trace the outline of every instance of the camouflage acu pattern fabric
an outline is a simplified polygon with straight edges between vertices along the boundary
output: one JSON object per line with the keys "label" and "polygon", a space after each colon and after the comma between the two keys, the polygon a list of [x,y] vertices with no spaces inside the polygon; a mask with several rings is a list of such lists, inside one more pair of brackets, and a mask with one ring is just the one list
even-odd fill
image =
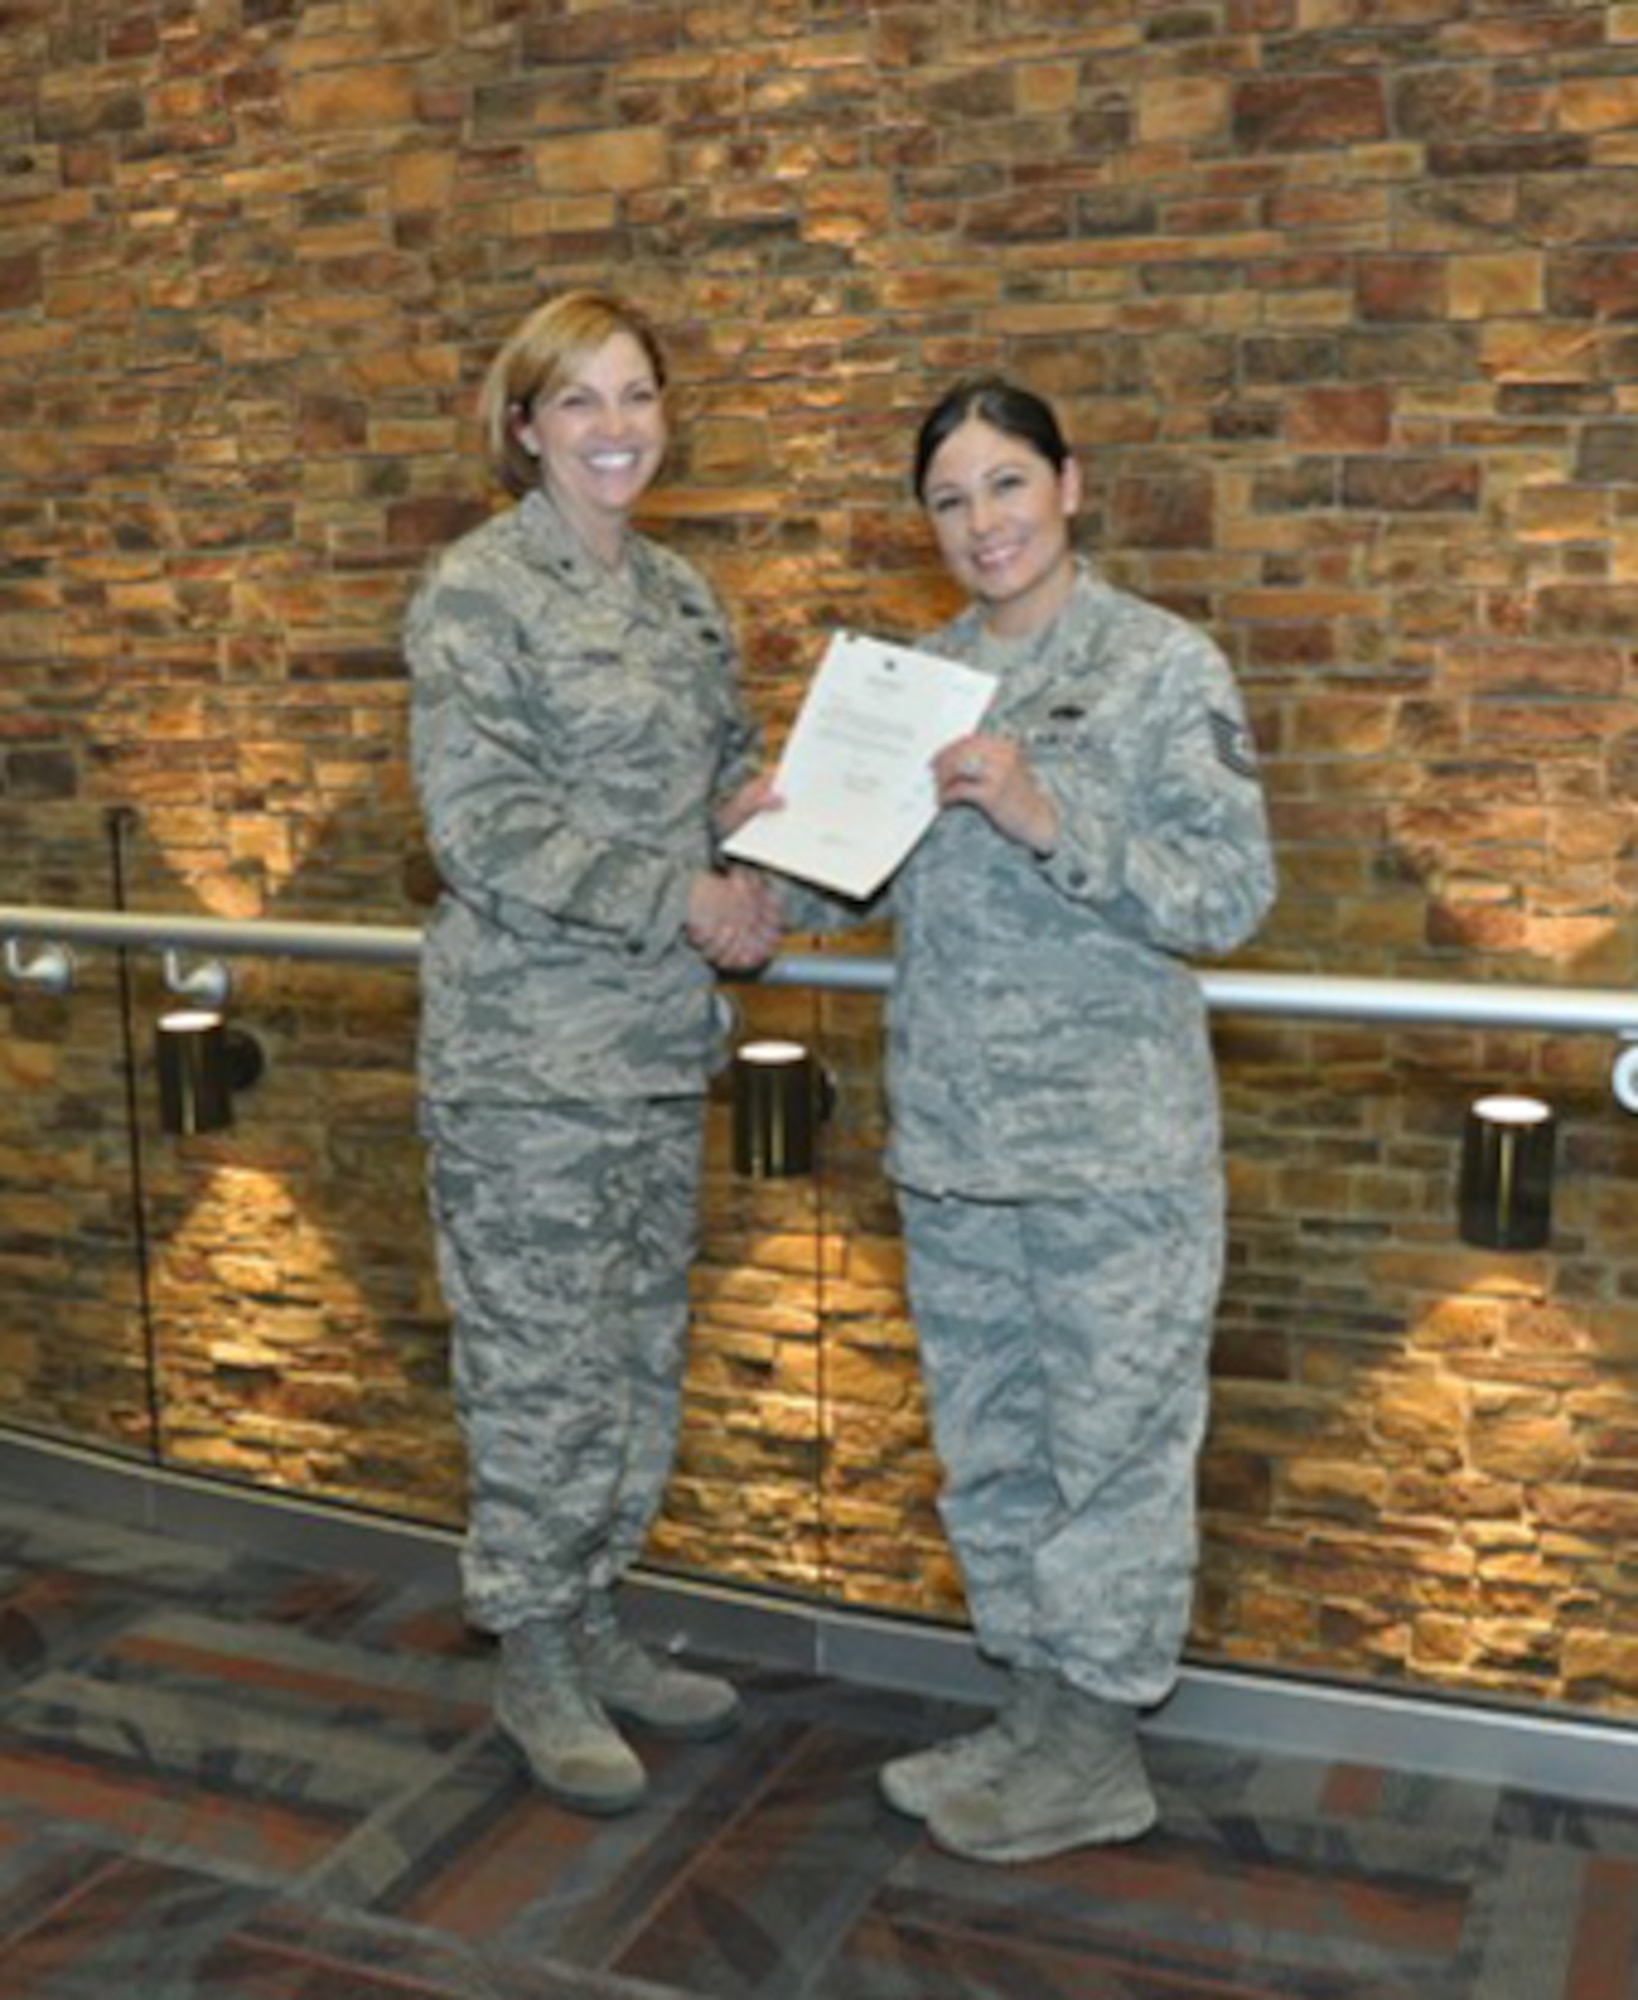
{"label": "camouflage acu pattern fabric", "polygon": [[1208,1354],[1221,1266],[1222,1216],[1211,1187],[1198,1193],[1120,1191],[1061,1202],[987,1203],[902,1192],[911,1296],[945,1478],[941,1515],[961,1563],[974,1627],[983,1651],[1014,1666],[1052,1671],[1103,1699],[1147,1707],[1171,1691],[1191,1612],[1196,1558],[1196,1461],[1208,1407]]}
{"label": "camouflage acu pattern fabric", "polygon": [[587,555],[545,492],[535,492],[458,542],[436,562],[409,610],[405,645],[413,673],[412,752],[427,837],[446,889],[428,930],[423,962],[422,1083],[433,1100],[500,1103],[644,1097],[696,1090],[715,1049],[714,976],[683,935],[690,878],[712,858],[711,808],[755,770],[758,740],[737,693],[736,657],[727,622],[708,586],[686,563],[645,538],[633,538],[629,573],[616,579]]}
{"label": "camouflage acu pattern fabric", "polygon": [[1273,901],[1274,875],[1262,794],[1239,693],[1218,648],[1183,620],[1103,582],[1083,564],[1069,605],[1038,640],[988,656],[975,611],[920,643],[925,651],[1002,670],[984,731],[1018,738],[1060,811],[1060,840],[1046,860],[1003,838],[974,808],[944,810],[891,887],[898,973],[889,1006],[890,1171],[917,1188],[993,1198],[1066,1196],[1080,1190],[1189,1184],[1219,1171],[1217,1093],[1202,995],[1182,956],[1225,952],[1250,937]]}
{"label": "camouflage acu pattern fabric", "polygon": [[1059,810],[1060,839],[1045,860],[1004,839],[974,809],[945,810],[892,889],[898,972],[890,1007],[891,1168],[900,1183],[915,1317],[946,1483],[940,1506],[962,1565],[980,1641],[1000,1657],[1049,1668],[1102,1698],[1147,1705],[1170,1691],[1190,1616],[1196,1553],[1195,1463],[1207,1413],[1209,1347],[1223,1259],[1223,1191],[1217,1092],[1203,997],[1182,955],[1227,951],[1251,935],[1274,899],[1274,870],[1254,753],[1231,671],[1211,641],[1178,618],[1102,582],[1083,564],[1066,611],[1034,641],[991,649],[972,611],[923,643],[926,650],[998,669],[1001,684],[983,728],[1019,739]]}
{"label": "camouflage acu pattern fabric", "polygon": [[[941,1504],[982,1645],[1001,1659],[1051,1669],[1103,1698],[1146,1705],[1171,1688],[1190,1613],[1196,1548],[1195,1463],[1207,1409],[1209,1348],[1223,1256],[1223,1197],[1217,1088],[1203,997],[1185,956],[1227,951],[1250,937],[1274,900],[1274,870],[1255,756],[1233,674],[1212,641],[1175,616],[1106,584],[1083,562],[1067,607],[1043,633],[1014,645],[989,642],[975,609],[920,643],[923,650],[996,670],[1000,687],[982,729],[1018,739],[1059,810],[1059,840],[1046,859],[1005,838],[974,808],[945,809],[871,914],[896,918],[896,977],[888,1008],[889,1169],[900,1184],[912,1303],[946,1482]],[[788,895],[792,922],[827,929],[847,918],[808,890]]]}
{"label": "camouflage acu pattern fabric", "polygon": [[687,1274],[696,1239],[702,1104],[697,1098],[625,1106],[573,1105],[524,1109],[433,1105],[425,1112],[431,1146],[430,1187],[442,1284],[454,1317],[454,1379],[470,1459],[470,1508],[462,1559],[466,1614],[480,1627],[501,1633],[528,1619],[574,1613],[590,1588],[616,1580],[641,1553],[673,1463],[689,1313]]}
{"label": "camouflage acu pattern fabric", "polygon": [[721,1042],[715,976],[683,935],[691,877],[712,859],[711,807],[753,772],[758,742],[737,695],[735,652],[720,605],[687,563],[636,537],[626,572],[614,577],[589,557],[545,492],[534,493],[458,542],[433,565],[408,614],[405,645],[413,672],[413,761],[428,839],[446,888],[428,930],[422,966],[422,1118],[442,1280],[454,1321],[454,1368],[472,1487],[465,1567],[469,1616],[494,1631],[566,1609],[637,1556],[674,1454],[705,1076]]}

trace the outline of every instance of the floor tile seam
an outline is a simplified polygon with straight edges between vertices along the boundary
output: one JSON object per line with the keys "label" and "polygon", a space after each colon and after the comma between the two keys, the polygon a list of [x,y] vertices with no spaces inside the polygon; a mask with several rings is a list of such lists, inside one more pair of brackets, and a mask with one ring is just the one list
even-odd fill
{"label": "floor tile seam", "polygon": [[[142,1794],[180,1806],[197,1799],[250,1813],[265,1811],[318,1827],[350,1827],[357,1823],[357,1810],[346,1801],[317,1796],[290,1799],[243,1780],[231,1781],[192,1765],[141,1766],[108,1742],[72,1737],[29,1736],[8,1729],[0,1733],[0,1758],[10,1756],[27,1765],[58,1767],[69,1777],[96,1781],[130,1795]],[[222,1747],[218,1741],[201,1739],[205,1760]],[[75,1827],[82,1823],[71,1820],[57,1823]]]}
{"label": "floor tile seam", "polygon": [[623,1932],[610,1941],[601,1969],[614,1965],[623,1954],[632,1948],[660,1914],[673,1906],[707,1859],[719,1852],[763,1802],[809,1742],[812,1727],[809,1723],[788,1750],[772,1762],[752,1790],[690,1855],[687,1865],[675,1873],[653,1902],[647,1904],[641,1917],[631,1919]]}
{"label": "floor tile seam", "polygon": [[[1152,1981],[1185,1981],[1176,1990],[1184,2000],[1277,2000],[1277,1996],[1303,1991],[1286,1983],[1248,1985],[1226,1951],[1216,1947],[1206,1952],[1140,1931],[1112,1932],[1091,1950],[1085,1942],[1071,1943],[1035,1935],[974,1927],[947,1919],[885,1919],[895,1935],[914,1934],[947,1941],[958,1954],[984,1951],[993,1954],[1017,1953],[1082,1971],[1094,1964],[1116,1973],[1136,1973]],[[1412,1967],[1386,1966],[1373,1973],[1417,1981],[1405,1990],[1423,2000],[1437,2000],[1434,1992],[1423,1984],[1430,1968],[1419,1963]],[[1299,1955],[1279,1967],[1281,1981],[1341,1969],[1333,1963],[1313,1963]],[[1452,1960],[1431,1969],[1447,1970]],[[1156,1985],[1156,1997],[1167,1988]]]}
{"label": "floor tile seam", "polygon": [[[1218,1953],[1243,1936],[1282,1940],[1290,1963],[1319,1963],[1327,1944],[1342,1933],[1352,1940],[1359,1935],[1357,1928],[1344,1932],[1335,1900],[1318,1907],[1318,1899],[1302,1897],[1300,1883],[1282,1911],[1238,1912],[1226,1902],[1204,1907],[1181,1896],[1149,1896],[1140,1905],[1157,1916],[1156,1931],[1163,1931],[1168,1941],[1190,1950]],[[1414,1931],[1371,1934],[1384,1956],[1448,1958],[1461,1948],[1462,1925],[1452,1927],[1450,1950]],[[990,1901],[973,1906],[995,1914],[987,1920],[981,1916],[957,1927],[969,1936],[1005,1935],[1005,1924],[1042,1913],[1021,1910],[1017,1902]],[[1105,1903],[1088,1908],[1076,1921],[1111,1935],[1117,1934],[1112,1924],[1106,1924],[1098,1912],[1115,1905],[1113,1892]],[[1121,1907],[1131,1907],[1132,1897],[1120,1898]]]}
{"label": "floor tile seam", "polygon": [[87,1601],[114,1593],[136,1606],[183,1604],[189,1608],[236,1601],[222,1586],[231,1572],[224,1567],[195,1568],[186,1558],[188,1545],[169,1540],[163,1545],[167,1561],[157,1567],[124,1560],[101,1562],[87,1559],[84,1551],[58,1544],[45,1550],[20,1551],[13,1565],[19,1573],[38,1577],[43,1574],[66,1578],[81,1588]]}
{"label": "floor tile seam", "polygon": [[[343,1694],[264,1683],[257,1685],[237,1684],[201,1674],[197,1679],[123,1676],[98,1682],[100,1686],[129,1695],[132,1708],[157,1712],[167,1703],[205,1714],[225,1712],[262,1732],[277,1732],[280,1741],[311,1741],[334,1738],[340,1756],[350,1744],[379,1743],[385,1753],[408,1759],[440,1754],[442,1745],[463,1739],[487,1717],[487,1705],[472,1702],[455,1709],[430,1710],[411,1699],[401,1704],[391,1700],[369,1705]],[[93,1712],[103,1720],[118,1718],[118,1701],[98,1701]],[[249,1752],[258,1750],[257,1740],[242,1732],[237,1739]]]}
{"label": "floor tile seam", "polygon": [[255,1666],[269,1662],[298,1678],[350,1687],[379,1688],[401,1697],[428,1702],[445,1701],[470,1706],[482,1701],[493,1674],[492,1662],[484,1658],[413,1655],[386,1644],[365,1643],[356,1636],[332,1636],[290,1627],[268,1618],[226,1620],[191,1607],[163,1607],[130,1632],[133,1649],[146,1642],[157,1653],[169,1647],[178,1655]]}
{"label": "floor tile seam", "polygon": [[1198,1857],[1203,1866],[1210,1866],[1213,1881],[1251,1892],[1261,1886],[1267,1894],[1300,1893],[1322,1887],[1333,1896],[1356,1895],[1403,1901],[1454,1903],[1465,1899],[1494,1866],[1494,1846],[1476,1846],[1455,1856],[1438,1857],[1449,1865],[1417,1869],[1414,1859],[1373,1852],[1351,1857],[1306,1850],[1295,1842],[1288,1848],[1251,1857],[1221,1850]]}
{"label": "floor tile seam", "polygon": [[[353,1817],[359,1808],[345,1787],[356,1763],[392,1764],[395,1785],[411,1781],[429,1762],[443,1759],[442,1749],[359,1732],[358,1756],[345,1758],[333,1727],[318,1719],[293,1724],[288,1717],[199,1692],[156,1687],[132,1689],[85,1676],[65,1675],[68,1686],[57,1693],[35,1689],[23,1703],[65,1710],[69,1719],[62,1734],[50,1734],[50,1715],[13,1716],[5,1730],[25,1753],[100,1760],[110,1769],[131,1770],[128,1746],[135,1737],[156,1773],[171,1784],[194,1786],[215,1796],[262,1803],[328,1818]],[[293,1800],[269,1792],[253,1775],[256,1765],[287,1766],[300,1755],[324,1788]],[[196,1769],[200,1758],[225,1749],[247,1775],[234,1781]],[[235,1727],[208,1727],[221,1715],[235,1719]],[[98,1699],[84,1699],[81,1691],[96,1691]]]}
{"label": "floor tile seam", "polygon": [[282,1701],[293,1711],[323,1713],[325,1707],[365,1711],[389,1721],[436,1723],[440,1716],[452,1716],[459,1727],[487,1709],[486,1688],[475,1683],[470,1689],[420,1687],[393,1672],[386,1654],[378,1657],[384,1672],[355,1674],[316,1671],[266,1649],[208,1649],[155,1640],[140,1627],[116,1633],[111,1642],[73,1662],[54,1662],[63,1673],[115,1690],[130,1689],[136,1694],[177,1692],[189,1699],[229,1699],[237,1705]]}
{"label": "floor tile seam", "polygon": [[[326,1839],[327,1848],[349,1836],[354,1823],[348,1815],[309,1812],[256,1798],[230,1795],[198,1783],[173,1783],[158,1791],[125,1791],[121,1796],[149,1807],[146,1813],[130,1819],[69,1818],[61,1812],[32,1811],[26,1823],[29,1831],[62,1846],[81,1848],[125,1862],[142,1862],[178,1868],[216,1883],[266,1894],[285,1894],[307,1871],[291,1869],[276,1858],[245,1859],[223,1848],[224,1833],[218,1817],[225,1810],[236,1811],[264,1842],[265,1809],[296,1825],[298,1833]],[[195,1830],[201,1814],[211,1823]]]}
{"label": "floor tile seam", "polygon": [[97,1658],[109,1643],[121,1637],[144,1612],[149,1600],[134,1592],[112,1593],[104,1589],[75,1603],[58,1622],[31,1621],[27,1627],[43,1641],[38,1657],[11,1675],[0,1672],[0,1685],[20,1691],[43,1673],[67,1669],[84,1660]]}
{"label": "floor tile seam", "polygon": [[1580,1884],[1589,1854],[1562,1847],[1526,1856],[1502,1847],[1489,1880],[1476,1884],[1463,1929],[1462,1955],[1476,1982],[1472,1991],[1484,2000],[1545,2000],[1564,1991],[1580,1903]]}
{"label": "floor tile seam", "polygon": [[[373,1837],[390,1842],[400,1816],[413,1809],[417,1800],[434,1794],[447,1782],[458,1778],[463,1766],[482,1757],[486,1740],[496,1731],[492,1719],[486,1717],[443,1751],[429,1758],[425,1770],[408,1778],[349,1828],[331,1849],[306,1870],[289,1878],[293,1893],[322,1894],[325,1878],[340,1870],[349,1851],[367,1845]],[[337,1899],[334,1907],[369,1910],[369,1904],[350,1904]],[[419,1856],[406,1850],[405,1859],[413,1866]]]}
{"label": "floor tile seam", "polygon": [[823,1995],[825,1978],[845,1953],[848,1945],[875,1904],[894,1868],[910,1843],[901,1839],[888,1857],[888,1866],[884,1874],[871,1878],[861,1873],[856,1876],[851,1892],[845,1893],[828,1907],[834,1914],[830,1927],[832,1942],[821,1958],[816,1960],[811,1970],[805,1971],[798,1986],[787,2000],[806,2000],[809,1995]]}
{"label": "floor tile seam", "polygon": [[[587,1967],[556,1955],[524,1957],[501,1949],[491,1949],[438,1927],[312,1897],[281,1896],[277,1901],[284,1921],[309,1913],[322,1924],[341,1925],[439,1951],[460,1968],[463,1983],[453,1987],[434,1974],[404,1974],[371,1967],[371,1977],[400,1985],[405,1992],[433,1996],[433,2000],[489,2000],[492,1993],[499,1997],[512,1974],[526,1980],[544,1971],[567,1984],[589,1976],[610,1989],[610,2000],[711,2000],[688,1989],[628,1978],[602,1968]],[[271,1936],[250,1927],[237,1934],[239,1944],[295,1963],[322,1967],[343,1975],[356,1971],[356,1965],[333,1949],[317,1948]],[[466,1976],[474,1972],[482,1983],[476,1990],[466,1983]]]}
{"label": "floor tile seam", "polygon": [[[1638,1917],[1629,1893],[1632,1863],[1625,1857],[1590,1855],[1581,1873],[1566,1984],[1568,1993],[1596,1995],[1601,1967],[1593,1963],[1596,1954],[1603,1966],[1608,1966],[1607,1950],[1613,1944],[1630,1969],[1638,1955]],[[1618,1917],[1621,1936],[1611,1937],[1611,1911]]]}
{"label": "floor tile seam", "polygon": [[1279,1822],[1288,1839],[1270,1839],[1267,1821],[1252,1822],[1256,1842],[1237,1841],[1223,1822],[1196,1818],[1167,1821],[1163,1814],[1159,1835],[1166,1849],[1133,1857],[1136,1864],[1147,1862],[1159,1870],[1188,1863],[1215,1885],[1249,1891],[1257,1885],[1324,1883],[1341,1890],[1447,1898],[1463,1897],[1492,1871],[1502,1840],[1435,1843],[1421,1870],[1384,1828],[1364,1852],[1337,1852],[1337,1834],[1350,1841],[1354,1830],[1290,1819]]}
{"label": "floor tile seam", "polygon": [[[304,1947],[252,1932],[248,1936],[242,1931],[221,1941],[226,1945],[236,1944],[240,1950],[254,1951],[296,1966],[318,1967],[344,1978],[357,1972],[357,1966],[333,1952]],[[406,1994],[426,1996],[426,2000],[483,2000],[482,1994],[463,1994],[462,1989],[418,1975],[405,1976],[378,1966],[371,1968],[370,1977],[381,1986],[392,1986]],[[449,1939],[441,1934],[423,1932],[415,1939],[449,1948]],[[316,1914],[326,1914],[321,1905]]]}
{"label": "floor tile seam", "polygon": [[170,1868],[187,1873],[219,1887],[263,1895],[285,1896],[300,1878],[223,1856],[220,1849],[206,1851],[191,1843],[156,1834],[151,1826],[129,1832],[103,1823],[46,1818],[36,1814],[30,1817],[29,1826],[37,1842],[60,1849],[82,1850],[103,1857],[105,1866],[140,1865]]}
{"label": "floor tile seam", "polygon": [[[139,1858],[126,1851],[91,1848],[99,1857],[98,1864],[51,1900],[49,1905],[32,1920],[16,1930],[6,1933],[4,1940],[9,1949],[38,1934],[87,1897],[107,1880]],[[77,1849],[84,1844],[75,1843]]]}

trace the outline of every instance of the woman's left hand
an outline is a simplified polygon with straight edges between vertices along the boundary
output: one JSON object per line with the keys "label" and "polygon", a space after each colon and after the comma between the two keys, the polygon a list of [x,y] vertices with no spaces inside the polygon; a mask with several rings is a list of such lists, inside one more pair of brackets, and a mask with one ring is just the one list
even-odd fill
{"label": "woman's left hand", "polygon": [[775,778],[773,772],[764,772],[746,781],[732,794],[716,807],[713,818],[717,838],[725,838],[761,812],[780,809],[784,801],[775,788]]}
{"label": "woman's left hand", "polygon": [[1058,838],[1058,812],[1053,800],[1040,785],[1021,746],[1012,738],[975,733],[958,738],[938,753],[932,765],[939,806],[970,805],[985,815],[1001,834],[1043,856],[1051,852]]}

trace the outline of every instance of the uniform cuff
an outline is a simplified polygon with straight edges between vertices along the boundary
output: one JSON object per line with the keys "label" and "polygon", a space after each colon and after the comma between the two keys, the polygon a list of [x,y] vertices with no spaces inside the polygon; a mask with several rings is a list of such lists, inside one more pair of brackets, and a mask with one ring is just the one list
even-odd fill
{"label": "uniform cuff", "polygon": [[658,887],[658,892],[646,920],[629,928],[622,937],[622,947],[628,958],[644,964],[656,962],[675,942],[686,927],[692,883],[696,870],[693,866],[672,865],[667,867]]}
{"label": "uniform cuff", "polygon": [[1037,773],[1037,780],[1053,800],[1058,820],[1058,837],[1051,851],[1037,860],[1044,877],[1060,892],[1075,900],[1093,902],[1110,899],[1119,885],[1125,849],[1125,833],[1114,818],[1092,808],[1085,799],[1074,799],[1073,789],[1055,781],[1052,773]]}

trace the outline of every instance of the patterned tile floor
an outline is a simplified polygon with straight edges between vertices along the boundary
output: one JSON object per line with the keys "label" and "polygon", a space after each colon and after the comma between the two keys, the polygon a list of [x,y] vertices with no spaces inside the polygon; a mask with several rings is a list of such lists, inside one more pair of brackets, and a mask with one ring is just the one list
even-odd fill
{"label": "patterned tile floor", "polygon": [[882,1757],[968,1719],[955,1706],[756,1668],[741,1675],[748,1725],[727,1743],[655,1753],[651,1807],[603,1824],[561,1813],[532,1792],[486,1719],[490,1663],[448,1606],[406,1589],[121,1530],[0,1496],[0,1997],[12,2000],[734,2000],[1638,2000],[1638,1815],[1454,1782],[1164,1741],[1153,1748],[1163,1827],[1137,1846],[1000,1871],[953,1862],[876,1801],[871,1774]]}

